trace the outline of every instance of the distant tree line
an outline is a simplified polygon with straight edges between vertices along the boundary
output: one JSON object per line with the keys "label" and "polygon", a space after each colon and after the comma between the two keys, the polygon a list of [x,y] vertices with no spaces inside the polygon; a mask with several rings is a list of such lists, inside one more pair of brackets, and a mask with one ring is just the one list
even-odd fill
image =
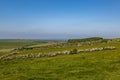
{"label": "distant tree line", "polygon": [[71,43],[83,42],[92,41],[105,40],[103,38],[99,37],[93,37],[89,38],[79,39],[69,39],[68,42]]}

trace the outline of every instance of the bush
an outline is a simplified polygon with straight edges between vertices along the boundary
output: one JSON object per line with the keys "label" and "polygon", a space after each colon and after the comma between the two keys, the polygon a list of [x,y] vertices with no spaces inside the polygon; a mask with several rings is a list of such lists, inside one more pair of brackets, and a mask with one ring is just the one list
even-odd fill
{"label": "bush", "polygon": [[70,54],[77,54],[77,49],[73,49],[71,52],[70,50]]}

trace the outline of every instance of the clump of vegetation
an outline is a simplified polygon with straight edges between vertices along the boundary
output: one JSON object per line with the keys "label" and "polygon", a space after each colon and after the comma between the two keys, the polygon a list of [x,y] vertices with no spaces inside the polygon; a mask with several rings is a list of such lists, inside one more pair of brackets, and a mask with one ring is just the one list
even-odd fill
{"label": "clump of vegetation", "polygon": [[77,49],[72,49],[74,50],[70,51],[70,54],[77,54],[78,53]]}

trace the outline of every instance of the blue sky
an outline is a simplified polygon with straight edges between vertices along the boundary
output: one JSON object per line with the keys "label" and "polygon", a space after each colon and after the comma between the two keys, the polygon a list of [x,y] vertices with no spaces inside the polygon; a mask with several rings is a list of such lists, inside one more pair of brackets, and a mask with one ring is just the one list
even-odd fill
{"label": "blue sky", "polygon": [[23,39],[21,38],[30,39],[62,39],[77,38],[81,38],[98,36],[107,38],[120,37],[120,0],[0,0],[0,38],[10,38]]}

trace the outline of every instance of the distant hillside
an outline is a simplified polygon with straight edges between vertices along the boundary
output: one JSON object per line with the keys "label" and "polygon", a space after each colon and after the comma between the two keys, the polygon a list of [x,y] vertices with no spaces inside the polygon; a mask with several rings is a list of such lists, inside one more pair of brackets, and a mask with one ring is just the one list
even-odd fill
{"label": "distant hillside", "polygon": [[[119,80],[120,78],[120,42],[115,40],[114,42],[113,39],[110,39],[108,43],[104,43],[98,42],[96,41],[100,39],[91,39],[87,38],[86,42],[76,43],[69,43],[65,42],[61,43],[62,42],[56,43],[53,44],[53,43],[34,45],[32,47],[30,46],[24,47],[20,49],[17,49],[17,48],[11,51],[6,53],[6,49],[3,49],[0,53],[0,80],[46,80]],[[91,44],[87,45],[87,42],[90,43]],[[92,41],[97,43],[93,44]],[[8,41],[5,45],[6,47],[7,45]],[[76,44],[81,44],[81,46],[80,46]],[[12,48],[11,47],[10,44],[8,47]],[[19,41],[16,43],[20,44]],[[101,39],[99,40],[103,40],[105,39]]]}
{"label": "distant hillside", "polygon": [[50,42],[54,42],[56,41],[43,40],[33,40],[19,39],[0,39],[0,49],[7,48],[15,48],[23,46],[28,46],[33,45],[46,43]]}

